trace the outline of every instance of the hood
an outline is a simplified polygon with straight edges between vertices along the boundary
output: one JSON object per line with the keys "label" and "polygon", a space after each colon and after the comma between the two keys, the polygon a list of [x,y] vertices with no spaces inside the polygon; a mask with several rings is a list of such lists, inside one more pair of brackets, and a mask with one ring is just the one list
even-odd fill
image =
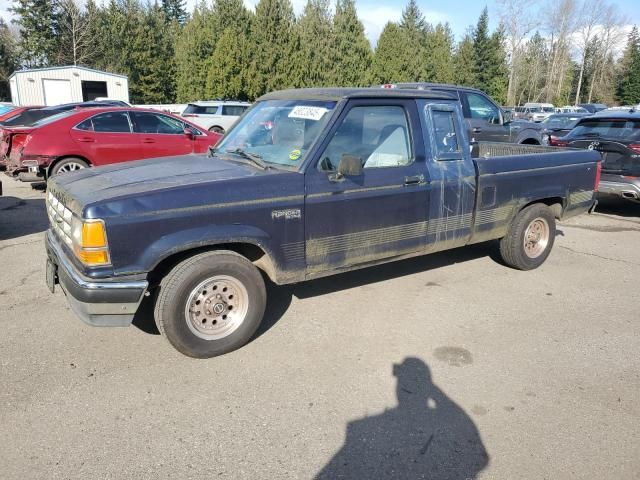
{"label": "hood", "polygon": [[205,199],[194,195],[194,191],[199,189],[205,192],[204,196],[209,197],[212,190],[219,193],[221,189],[211,189],[211,186],[230,182],[253,183],[257,181],[264,183],[264,177],[271,177],[281,175],[298,175],[297,173],[272,169],[263,171],[249,165],[224,160],[204,154],[177,156],[128,162],[83,170],[54,177],[49,181],[48,188],[64,202],[75,214],[82,215],[90,205],[113,205],[110,213],[115,215],[125,213],[122,209],[124,200],[135,198],[144,198],[143,205],[139,202],[134,210],[139,210],[171,208],[176,206],[176,202],[186,207],[191,202],[196,205]]}

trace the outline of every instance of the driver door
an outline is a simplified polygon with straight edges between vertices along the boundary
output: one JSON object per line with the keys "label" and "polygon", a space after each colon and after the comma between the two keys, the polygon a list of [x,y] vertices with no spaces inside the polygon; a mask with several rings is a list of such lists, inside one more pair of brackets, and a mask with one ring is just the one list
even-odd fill
{"label": "driver door", "polygon": [[[319,154],[306,169],[305,229],[306,241],[307,276],[311,277],[322,272],[367,263],[424,249],[426,240],[428,203],[428,185],[422,132],[414,100],[363,100],[350,101],[318,150]],[[341,176],[337,174],[338,165],[344,156],[359,159],[363,168],[359,174]]]}

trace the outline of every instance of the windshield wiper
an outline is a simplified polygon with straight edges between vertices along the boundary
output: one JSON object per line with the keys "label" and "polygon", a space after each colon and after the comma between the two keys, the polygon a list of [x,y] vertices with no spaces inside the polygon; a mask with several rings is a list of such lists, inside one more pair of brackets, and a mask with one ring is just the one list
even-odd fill
{"label": "windshield wiper", "polygon": [[265,171],[271,167],[265,163],[260,155],[254,153],[248,152],[240,148],[236,148],[234,149],[228,149],[224,151],[227,153],[235,154],[245,159],[250,161],[253,165],[258,167]]}

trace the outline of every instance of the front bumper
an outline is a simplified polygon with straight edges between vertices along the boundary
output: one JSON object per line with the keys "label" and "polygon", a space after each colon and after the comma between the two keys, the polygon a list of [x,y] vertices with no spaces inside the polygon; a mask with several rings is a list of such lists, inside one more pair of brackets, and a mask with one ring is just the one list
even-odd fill
{"label": "front bumper", "polygon": [[640,185],[635,183],[627,182],[620,182],[608,180],[601,180],[598,187],[598,194],[605,195],[610,195],[619,197],[633,201],[640,202]]}
{"label": "front bumper", "polygon": [[129,326],[148,288],[147,280],[107,279],[98,281],[88,278],[81,274],[69,260],[51,230],[47,230],[46,246],[49,259],[56,267],[58,282],[66,294],[71,309],[86,323],[93,326]]}

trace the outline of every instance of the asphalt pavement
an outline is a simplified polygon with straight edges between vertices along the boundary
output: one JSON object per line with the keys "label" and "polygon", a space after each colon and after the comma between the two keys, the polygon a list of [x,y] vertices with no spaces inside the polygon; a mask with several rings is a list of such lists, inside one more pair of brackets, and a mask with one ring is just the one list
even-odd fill
{"label": "asphalt pavement", "polygon": [[640,206],[613,202],[596,211],[559,225],[556,244],[548,261],[537,271],[519,272],[500,265],[493,242],[286,287],[269,286],[269,305],[264,325],[252,343],[233,353],[206,361],[182,357],[156,332],[147,308],[132,327],[103,329],[86,326],[69,310],[62,290],[51,295],[45,286],[43,233],[47,227],[43,191],[3,178],[4,192],[0,204],[0,479],[294,479],[325,478],[640,479]]}

